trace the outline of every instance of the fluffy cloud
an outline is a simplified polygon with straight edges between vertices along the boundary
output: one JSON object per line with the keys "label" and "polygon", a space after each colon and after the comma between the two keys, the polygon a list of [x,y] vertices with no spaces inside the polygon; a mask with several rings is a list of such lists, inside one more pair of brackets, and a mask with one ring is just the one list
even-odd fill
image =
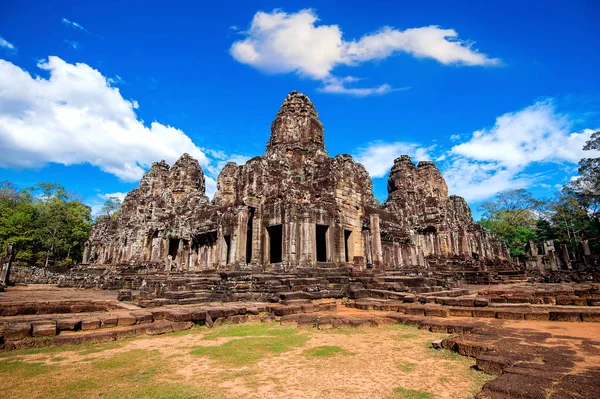
{"label": "fluffy cloud", "polygon": [[151,162],[162,159],[173,162],[184,152],[188,152],[204,165],[208,164],[207,156],[180,130],[154,121],[148,128],[136,117],[137,102],[124,99],[118,88],[112,87],[101,73],[85,64],[70,64],[57,57],[52,56],[38,64],[39,68],[49,72],[49,78],[34,77],[8,61],[0,60],[0,146],[5,149],[0,166],[9,167],[35,168],[51,162],[65,165],[89,163],[126,181],[139,180]]}
{"label": "fluffy cloud", "polygon": [[302,76],[322,81],[325,85],[320,89],[325,92],[359,95],[383,94],[392,91],[391,87],[386,84],[374,88],[354,89],[346,88],[349,80],[332,75],[332,70],[339,65],[357,66],[365,62],[384,59],[399,53],[406,53],[418,58],[432,58],[445,65],[483,66],[500,64],[500,60],[479,52],[472,48],[472,43],[459,40],[457,31],[450,29],[445,29],[435,26],[407,29],[402,31],[389,27],[384,27],[378,31],[364,36],[358,40],[347,41],[342,38],[342,30],[336,25],[316,25],[318,18],[313,10],[307,9],[294,13],[287,13],[276,9],[272,13],[256,12],[248,31],[244,32],[245,38],[233,43],[230,49],[231,55],[238,61],[268,73],[296,73]]}
{"label": "fluffy cloud", "polygon": [[6,40],[0,36],[0,48],[2,48],[6,49],[10,51],[17,51],[17,48],[11,43]]}
{"label": "fluffy cloud", "polygon": [[216,189],[216,169],[213,162],[218,164],[229,157],[225,154],[210,158],[182,130],[154,121],[148,127],[136,116],[137,101],[124,99],[118,88],[112,85],[116,80],[108,79],[98,71],[83,63],[70,64],[52,55],[47,61],[39,62],[38,67],[49,74],[49,78],[35,77],[10,62],[0,59],[0,146],[3,150],[3,155],[0,159],[0,167],[15,168],[38,168],[50,163],[67,165],[88,163],[125,181],[138,181],[151,163],[163,159],[172,165],[185,151],[197,159],[208,174],[206,178],[207,195],[212,196]]}
{"label": "fluffy cloud", "polygon": [[426,160],[431,159],[430,153],[436,146],[424,147],[415,143],[397,142],[393,143],[377,142],[373,142],[367,146],[358,150],[355,156],[356,160],[365,166],[371,177],[376,178],[386,177],[395,159],[401,155],[410,155],[413,161]]}
{"label": "fluffy cloud", "polygon": [[534,162],[562,161],[577,162],[584,156],[583,146],[588,139],[592,131],[588,129],[579,133],[570,133],[571,123],[567,117],[556,112],[554,104],[550,99],[536,103],[517,112],[507,113],[497,118],[496,122],[492,128],[484,129],[474,132],[470,140],[453,147],[451,152],[477,161],[487,161],[498,162],[508,167],[515,167],[524,166]]}
{"label": "fluffy cloud", "polygon": [[580,132],[571,132],[572,124],[568,116],[558,113],[552,100],[548,99],[536,103],[516,112],[507,113],[497,118],[492,128],[475,131],[468,141],[454,146],[449,152],[451,162],[445,172],[451,189],[470,200],[480,200],[485,199],[502,190],[531,186],[543,179],[543,175],[532,171],[532,166],[544,164],[576,164],[582,157],[591,155],[582,149],[594,130],[586,128]]}
{"label": "fluffy cloud", "polygon": [[[416,160],[432,159],[434,154],[442,170],[451,193],[460,195],[469,201],[485,200],[500,191],[542,185],[548,176],[540,171],[542,165],[569,165],[563,172],[570,175],[571,166],[585,156],[600,156],[581,149],[596,129],[585,129],[579,132],[572,132],[572,124],[569,117],[558,112],[552,100],[543,100],[516,112],[507,113],[497,118],[495,123],[492,127],[475,131],[463,142],[455,145],[449,149],[442,149],[438,147],[425,147],[417,143],[388,143],[376,142],[359,150],[356,157],[359,162],[363,163],[373,178],[386,177],[394,158],[402,154],[409,154]],[[452,135],[450,140],[456,142],[467,135]],[[559,173],[561,168],[555,168],[554,172]]]}

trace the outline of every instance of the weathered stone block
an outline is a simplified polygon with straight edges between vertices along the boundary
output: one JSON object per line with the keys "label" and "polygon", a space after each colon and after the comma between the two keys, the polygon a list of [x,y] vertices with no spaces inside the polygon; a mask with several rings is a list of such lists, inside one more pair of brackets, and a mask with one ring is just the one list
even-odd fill
{"label": "weathered stone block", "polygon": [[152,323],[153,321],[153,315],[151,312],[147,312],[137,311],[132,313],[135,316],[136,320],[136,324],[145,324]]}
{"label": "weathered stone block", "polygon": [[60,331],[72,331],[79,330],[81,327],[81,320],[79,319],[60,319],[58,320],[57,321],[57,329]]}
{"label": "weathered stone block", "polygon": [[109,328],[116,327],[118,324],[118,319],[119,319],[118,315],[106,315],[108,316],[104,316],[100,317],[101,323],[101,328]]}
{"label": "weathered stone block", "polygon": [[83,319],[81,322],[81,330],[84,331],[100,329],[101,325],[101,323],[100,319],[94,318],[91,318],[87,319]]}
{"label": "weathered stone block", "polygon": [[581,313],[582,321],[587,322],[600,322],[600,312],[596,311],[582,311]]}
{"label": "weathered stone block", "polygon": [[55,321],[40,321],[32,323],[32,337],[55,336],[57,332],[57,327]]}
{"label": "weathered stone block", "polygon": [[581,313],[579,312],[565,311],[551,311],[550,313],[549,311],[550,320],[555,321],[569,321],[574,322],[581,321]]}
{"label": "weathered stone block", "polygon": [[519,320],[524,320],[524,312],[520,311],[518,311],[500,310],[496,312],[496,316],[498,319]]}
{"label": "weathered stone block", "polygon": [[180,322],[191,321],[193,318],[193,312],[191,311],[180,309],[166,309],[162,312],[164,313],[164,318],[169,321]]}
{"label": "weathered stone block", "polygon": [[4,332],[5,341],[15,341],[19,340],[24,339],[31,336],[31,323],[19,323],[17,324],[9,324],[6,328]]}
{"label": "weathered stone block", "polygon": [[119,314],[118,321],[118,323],[117,323],[119,327],[136,325],[135,324],[137,319],[135,315],[131,314]]}
{"label": "weathered stone block", "polygon": [[496,316],[496,310],[492,309],[474,309],[472,312],[473,317],[490,318],[495,318]]}

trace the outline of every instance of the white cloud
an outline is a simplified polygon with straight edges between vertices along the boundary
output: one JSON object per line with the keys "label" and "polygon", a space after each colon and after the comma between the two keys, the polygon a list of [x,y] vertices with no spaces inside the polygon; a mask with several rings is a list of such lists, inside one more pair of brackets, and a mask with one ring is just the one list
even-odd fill
{"label": "white cloud", "polygon": [[[563,173],[571,173],[572,165],[577,163],[583,157],[600,156],[600,152],[583,151],[584,144],[597,129],[584,129],[580,132],[572,132],[572,125],[568,116],[558,113],[552,100],[543,100],[516,112],[507,113],[497,118],[493,127],[476,131],[464,142],[455,145],[448,150],[443,150],[438,147],[426,147],[417,143],[390,143],[376,142],[358,151],[357,160],[363,163],[373,178],[383,177],[387,175],[395,157],[404,154],[410,155],[416,160],[428,160],[433,152],[448,185],[451,193],[462,196],[469,201],[478,201],[487,199],[501,191],[538,185],[542,187],[552,187],[543,179],[548,179],[547,174],[540,171],[539,166],[552,164],[557,166],[554,171],[563,169]],[[451,140],[456,141],[467,135],[452,135]]]}
{"label": "white cloud", "polygon": [[500,64],[500,60],[488,56],[473,49],[473,43],[459,40],[456,30],[431,26],[407,29],[402,31],[387,26],[374,33],[367,34],[358,40],[345,41],[342,37],[342,31],[338,25],[316,25],[318,18],[315,12],[309,8],[295,13],[287,13],[277,9],[269,13],[260,11],[255,14],[249,29],[241,34],[246,35],[244,39],[234,42],[230,49],[230,53],[238,62],[250,65],[267,73],[294,73],[324,82],[324,86],[321,90],[325,92],[359,95],[382,94],[392,91],[391,87],[386,84],[371,88],[353,89],[344,87],[352,81],[332,75],[332,70],[341,65],[356,66],[366,62],[384,59],[399,53],[407,53],[418,58],[432,58],[445,65],[483,66]]}
{"label": "white cloud", "polygon": [[74,49],[79,51],[80,45],[78,42],[74,41],[72,41],[65,39],[65,42]]}
{"label": "white cloud", "polygon": [[356,161],[362,164],[367,170],[372,178],[378,178],[386,176],[393,165],[395,159],[401,155],[410,155],[413,161],[426,160],[432,159],[428,152],[433,150],[435,146],[425,147],[415,143],[398,142],[392,143],[378,142],[374,142],[363,148],[359,148],[355,156]]}
{"label": "white cloud", "polygon": [[109,193],[99,194],[99,197],[105,200],[115,197],[117,198],[122,202],[127,194],[128,193],[118,192],[112,192],[114,193]]}
{"label": "white cloud", "polygon": [[223,153],[211,159],[181,130],[155,121],[148,126],[138,119],[135,110],[140,106],[136,101],[124,99],[118,88],[112,86],[110,81],[98,71],[83,63],[70,64],[52,55],[47,61],[41,61],[37,66],[49,73],[49,78],[33,77],[26,71],[7,61],[0,59],[0,146],[3,150],[3,155],[0,159],[0,167],[11,168],[38,168],[50,163],[68,165],[88,163],[125,181],[138,181],[152,163],[163,159],[172,165],[185,151],[197,159],[208,174],[206,178],[207,195],[212,196],[216,188],[214,162],[219,164],[230,156]]}
{"label": "white cloud", "polygon": [[576,164],[582,157],[592,155],[582,149],[594,130],[586,129],[580,132],[572,132],[570,119],[565,115],[558,113],[551,99],[537,102],[519,111],[507,113],[497,118],[493,127],[474,132],[469,140],[451,148],[449,153],[451,161],[445,171],[450,189],[469,200],[480,200],[488,198],[497,192],[509,189],[533,186],[545,177],[535,173],[531,170],[535,165],[553,163],[558,164],[565,163]]}
{"label": "white cloud", "polygon": [[67,26],[74,28],[78,30],[84,31],[89,33],[84,27],[76,22],[75,22],[63,17],[61,20],[61,22]]}
{"label": "white cloud", "polygon": [[[212,164],[207,167],[207,172],[216,177],[228,162],[234,162],[238,165],[242,165],[246,163],[251,157],[246,155],[236,154],[229,155],[222,151],[216,150],[204,149],[216,162]],[[216,188],[216,181],[215,183],[215,190]]]}
{"label": "white cloud", "polygon": [[538,178],[534,175],[529,175],[524,173],[524,168],[508,168],[497,162],[478,162],[462,157],[454,157],[449,163],[442,165],[442,171],[451,194],[455,194],[463,197],[468,201],[477,201],[489,198],[499,192],[507,190],[528,187],[534,184]]}
{"label": "white cloud", "polygon": [[396,91],[401,91],[410,89],[410,87],[396,88],[392,88],[389,84],[384,84],[377,87],[367,88],[357,88],[347,87],[346,83],[361,80],[353,77],[348,77],[340,79],[333,77],[327,79],[322,87],[318,88],[318,91],[326,93],[348,94],[358,96],[381,95]]}
{"label": "white cloud", "polygon": [[140,179],[145,170],[152,162],[163,159],[173,163],[183,152],[188,152],[204,165],[208,165],[208,160],[203,152],[181,130],[153,121],[148,128],[137,117],[135,112],[136,102],[124,99],[118,88],[112,87],[100,72],[83,63],[70,64],[52,55],[48,60],[39,63],[38,67],[49,72],[49,78],[34,77],[8,61],[0,60],[0,145],[5,149],[0,166],[9,167],[35,168],[51,162],[65,165],[89,163],[126,181],[134,181]]}
{"label": "white cloud", "polygon": [[450,136],[450,140],[453,141],[457,141],[461,139],[461,135],[457,134],[454,134]]}
{"label": "white cloud", "polygon": [[580,133],[570,133],[571,123],[567,117],[557,113],[551,100],[543,100],[536,103],[519,111],[505,114],[497,118],[495,125],[489,129],[484,129],[474,132],[470,140],[464,143],[454,146],[450,152],[480,161],[497,161],[508,167],[515,167],[527,165],[533,162],[563,161],[578,162],[584,155],[583,146],[592,132],[590,128]]}
{"label": "white cloud", "polygon": [[3,48],[7,49],[11,51],[17,51],[17,48],[11,43],[6,40],[2,37],[0,35],[0,47]]}
{"label": "white cloud", "polygon": [[109,83],[112,85],[123,84],[125,83],[124,79],[119,76],[120,75],[115,75],[115,77],[113,78],[108,78],[107,81]]}

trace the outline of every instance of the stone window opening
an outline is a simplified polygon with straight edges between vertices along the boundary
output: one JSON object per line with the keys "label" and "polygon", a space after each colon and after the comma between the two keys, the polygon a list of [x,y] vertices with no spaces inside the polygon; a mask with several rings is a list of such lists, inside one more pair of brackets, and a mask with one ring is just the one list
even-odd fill
{"label": "stone window opening", "polygon": [[320,225],[316,224],[316,262],[327,262],[327,234],[329,226],[324,225]]}
{"label": "stone window opening", "polygon": [[282,224],[267,227],[267,231],[269,236],[269,263],[278,263],[282,262],[282,244],[283,240],[282,229]]}

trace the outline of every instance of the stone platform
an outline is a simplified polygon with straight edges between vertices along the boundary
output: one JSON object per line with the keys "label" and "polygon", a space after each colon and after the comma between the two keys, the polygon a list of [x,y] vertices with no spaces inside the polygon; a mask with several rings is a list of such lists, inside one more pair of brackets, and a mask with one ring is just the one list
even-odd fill
{"label": "stone platform", "polygon": [[[595,304],[597,285],[581,285],[568,288],[558,285],[536,286],[514,285],[494,288],[462,289],[457,288],[425,294],[406,293],[408,302],[385,298],[339,299],[281,299],[277,302],[207,302],[186,305],[170,304],[144,309],[134,302],[116,300],[117,296],[128,297],[117,291],[87,290],[46,286],[12,287],[0,295],[0,347],[5,350],[49,346],[111,341],[143,334],[155,335],[188,329],[197,324],[212,326],[223,323],[242,323],[248,321],[277,321],[302,327],[324,329],[347,327],[379,326],[399,323],[453,336],[432,345],[475,358],[479,369],[498,377],[485,385],[477,397],[481,399],[518,398],[600,398],[600,323],[600,307],[586,305]],[[570,302],[560,300],[551,305],[537,301],[510,303],[497,303],[489,300],[524,293],[526,298],[573,297]],[[585,299],[586,306],[573,306],[573,298]],[[459,302],[445,303],[450,298]]]}

